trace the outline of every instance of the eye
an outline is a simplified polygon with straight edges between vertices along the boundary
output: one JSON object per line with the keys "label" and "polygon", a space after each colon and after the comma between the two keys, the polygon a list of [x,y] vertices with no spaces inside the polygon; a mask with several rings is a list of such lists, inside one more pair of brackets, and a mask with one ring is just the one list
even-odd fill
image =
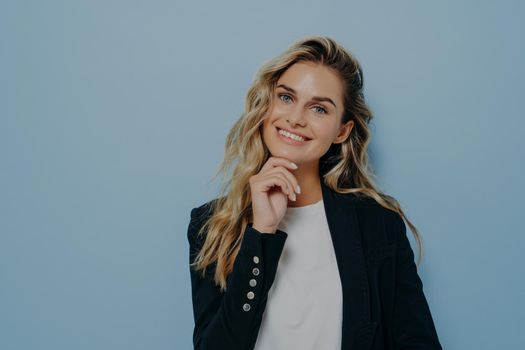
{"label": "eye", "polygon": [[314,106],[314,108],[320,108],[318,109],[322,110],[322,114],[326,114],[327,113],[326,109],[321,106],[317,105],[318,106]]}
{"label": "eye", "polygon": [[282,97],[283,97],[287,98],[286,97],[291,99],[291,97],[287,94],[279,94],[279,96],[278,94],[279,98],[285,102],[287,102],[287,101],[282,99]]}
{"label": "eye", "polygon": [[[284,102],[289,102],[285,99],[289,99],[289,101],[291,101],[293,100],[290,95],[282,93],[280,94],[278,94],[279,99]],[[317,111],[321,110],[320,111],[319,113],[323,114],[327,114],[327,110],[323,107],[319,105],[317,105],[313,107],[318,109]]]}

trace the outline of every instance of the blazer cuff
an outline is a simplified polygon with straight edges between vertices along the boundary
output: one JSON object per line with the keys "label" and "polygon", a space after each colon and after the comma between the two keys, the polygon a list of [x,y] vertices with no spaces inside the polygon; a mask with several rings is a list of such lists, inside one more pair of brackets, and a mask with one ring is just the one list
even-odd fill
{"label": "blazer cuff", "polygon": [[265,294],[268,292],[275,279],[279,261],[288,235],[286,232],[277,229],[275,233],[263,233],[252,227],[251,222],[246,228],[246,233],[249,236],[253,236],[258,235],[261,243],[262,257],[265,261],[264,265],[266,269],[264,282]]}
{"label": "blazer cuff", "polygon": [[[227,282],[229,291],[235,294],[239,293],[239,300],[258,307],[261,298],[265,300],[268,292],[274,281],[279,261],[287,236],[286,232],[278,230],[274,233],[262,233],[257,230],[250,223],[245,226],[245,230],[239,251],[234,264],[234,272],[230,275],[231,280]],[[246,293],[251,290],[256,293],[254,300],[246,299]],[[253,278],[256,282],[256,286],[250,286],[250,282]]]}

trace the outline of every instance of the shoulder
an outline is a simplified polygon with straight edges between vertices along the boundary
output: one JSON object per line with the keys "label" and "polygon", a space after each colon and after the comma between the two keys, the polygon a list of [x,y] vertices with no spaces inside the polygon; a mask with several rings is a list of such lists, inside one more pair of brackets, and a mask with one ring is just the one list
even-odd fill
{"label": "shoulder", "polygon": [[[406,234],[406,227],[402,216],[396,211],[385,207],[376,201],[374,198],[366,196],[354,197],[355,206],[360,218],[361,224],[365,226],[373,227],[376,229],[370,230],[377,234],[384,233],[388,242],[394,242],[399,239],[399,235]],[[382,229],[378,228],[377,224],[381,224]]]}
{"label": "shoulder", "polygon": [[374,198],[366,196],[354,196],[354,201],[356,205],[357,210],[362,214],[370,216],[374,216],[377,220],[378,217],[384,220],[387,224],[399,225],[400,221],[403,221],[401,215],[396,211],[385,207],[376,201]]}
{"label": "shoulder", "polygon": [[191,217],[191,221],[202,221],[212,214],[212,211],[213,205],[218,199],[216,198],[201,204],[196,207],[192,208],[191,211],[190,215]]}
{"label": "shoulder", "polygon": [[385,207],[379,203],[373,198],[368,196],[362,195],[355,195],[351,198],[355,204],[356,209],[359,213],[361,215],[368,217],[372,217],[375,219],[386,219],[390,220],[398,214],[398,213],[390,209]]}
{"label": "shoulder", "polygon": [[205,222],[213,213],[213,206],[218,199],[219,198],[215,198],[199,205],[191,209],[187,235],[190,242],[196,241],[198,232],[201,227]]}

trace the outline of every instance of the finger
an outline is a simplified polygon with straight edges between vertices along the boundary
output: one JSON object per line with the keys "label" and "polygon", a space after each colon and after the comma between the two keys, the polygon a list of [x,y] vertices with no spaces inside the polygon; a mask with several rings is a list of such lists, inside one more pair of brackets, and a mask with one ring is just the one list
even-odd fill
{"label": "finger", "polygon": [[287,192],[285,192],[291,200],[295,201],[296,200],[296,196],[295,192],[293,188],[293,182],[292,184],[284,174],[280,172],[277,172],[267,176],[277,177],[286,183]]}
{"label": "finger", "polygon": [[275,173],[279,173],[283,174],[292,185],[293,191],[299,193],[300,193],[300,187],[296,178],[289,170],[281,166],[278,166],[268,171],[268,174]]}
{"label": "finger", "polygon": [[273,175],[269,176],[263,177],[259,180],[259,184],[262,192],[267,192],[271,189],[276,186],[280,188],[282,192],[288,195],[290,191],[288,187],[289,187],[288,183],[282,178],[277,175]]}
{"label": "finger", "polygon": [[268,176],[262,177],[257,181],[256,188],[260,188],[260,191],[264,192],[268,191],[275,186],[280,187],[281,191],[289,197],[290,199],[295,201],[294,194],[290,187],[290,185],[287,180],[283,175],[277,174]]}
{"label": "finger", "polygon": [[263,173],[277,166],[283,166],[290,169],[296,170],[298,167],[297,165],[288,159],[281,157],[275,157],[271,156],[266,162],[261,169],[260,173]]}

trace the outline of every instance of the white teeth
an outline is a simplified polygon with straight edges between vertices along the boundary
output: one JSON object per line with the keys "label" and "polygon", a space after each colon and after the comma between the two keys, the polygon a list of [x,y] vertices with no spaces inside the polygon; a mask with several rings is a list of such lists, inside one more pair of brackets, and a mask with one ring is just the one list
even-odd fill
{"label": "white teeth", "polygon": [[282,135],[295,140],[300,141],[305,141],[305,139],[297,135],[293,134],[290,133],[284,130],[280,129],[279,128],[279,133]]}

